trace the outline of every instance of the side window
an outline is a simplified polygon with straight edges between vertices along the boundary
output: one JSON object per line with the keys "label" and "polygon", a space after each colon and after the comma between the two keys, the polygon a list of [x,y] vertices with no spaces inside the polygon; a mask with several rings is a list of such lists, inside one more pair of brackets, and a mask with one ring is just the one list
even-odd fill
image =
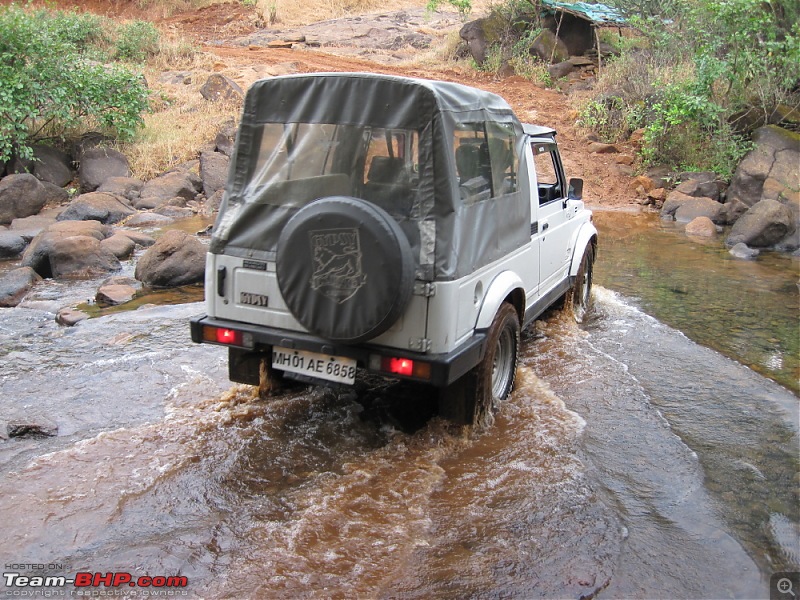
{"label": "side window", "polygon": [[488,144],[491,166],[493,196],[499,196],[515,192],[517,188],[518,157],[516,151],[516,137],[513,125],[493,122],[487,122],[486,127],[488,138]]}
{"label": "side window", "polygon": [[538,142],[532,142],[532,147],[537,177],[539,198],[540,205],[562,197],[563,195],[555,166],[555,162],[552,153],[553,149],[550,144]]}
{"label": "side window", "polygon": [[519,161],[516,150],[516,136],[513,125],[495,122],[462,123],[455,128],[453,149],[461,196],[466,204],[472,204],[491,198],[515,192],[518,185],[517,176]]}
{"label": "side window", "polygon": [[368,135],[363,177],[361,183],[408,185],[415,186],[418,178],[418,135],[417,131],[402,130],[372,129]]}
{"label": "side window", "polygon": [[483,123],[468,123],[458,125],[454,132],[454,155],[458,178],[461,197],[465,204],[473,204],[492,197],[492,180],[490,156],[486,133]]}

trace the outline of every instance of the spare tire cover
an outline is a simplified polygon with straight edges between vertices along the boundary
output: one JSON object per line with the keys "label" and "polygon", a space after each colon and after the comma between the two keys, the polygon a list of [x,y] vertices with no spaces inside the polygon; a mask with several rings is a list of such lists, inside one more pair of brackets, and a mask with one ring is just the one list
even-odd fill
{"label": "spare tire cover", "polygon": [[289,221],[281,233],[278,241],[276,261],[277,281],[285,303],[293,315],[308,331],[328,340],[352,343],[361,342],[376,337],[391,327],[404,312],[413,290],[415,268],[411,248],[405,235],[396,221],[381,208],[357,198],[333,196],[316,200],[299,210]]}

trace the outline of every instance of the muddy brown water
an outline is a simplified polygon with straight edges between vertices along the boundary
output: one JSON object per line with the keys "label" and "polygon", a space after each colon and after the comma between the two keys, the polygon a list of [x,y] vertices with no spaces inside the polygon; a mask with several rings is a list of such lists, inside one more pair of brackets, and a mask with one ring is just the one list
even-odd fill
{"label": "muddy brown water", "polygon": [[[456,597],[575,598],[583,597],[768,598],[771,572],[800,568],[798,533],[798,397],[785,387],[721,351],[694,341],[695,329],[653,318],[646,290],[658,286],[664,275],[630,284],[637,294],[616,292],[615,278],[639,278],[646,248],[680,234],[646,218],[598,214],[597,221],[603,235],[593,317],[580,327],[564,314],[551,312],[525,332],[517,387],[486,434],[471,435],[432,416],[429,393],[419,387],[383,384],[361,392],[298,388],[263,403],[248,388],[227,383],[223,349],[189,344],[187,318],[203,310],[200,304],[143,308],[93,319],[71,329],[57,328],[48,312],[31,308],[0,311],[0,409],[4,419],[47,417],[60,425],[58,438],[0,440],[0,513],[4,520],[3,564],[44,563],[49,574],[120,571],[149,576],[180,574],[189,578],[188,596],[211,598],[445,598]],[[691,244],[672,258],[672,272],[700,253],[697,279],[723,267],[725,256]],[[760,301],[797,306],[789,285],[786,295],[763,293]],[[709,311],[705,327],[720,332],[736,326]],[[778,262],[777,273],[762,279],[791,281],[793,264]],[[752,337],[779,340],[782,334],[759,329]]]}

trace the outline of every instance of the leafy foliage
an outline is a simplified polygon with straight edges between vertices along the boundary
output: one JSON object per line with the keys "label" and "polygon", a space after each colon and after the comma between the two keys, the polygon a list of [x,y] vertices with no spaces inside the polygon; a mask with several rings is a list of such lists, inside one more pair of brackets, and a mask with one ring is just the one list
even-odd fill
{"label": "leafy foliage", "polygon": [[159,32],[153,24],[147,21],[135,20],[120,26],[117,32],[116,49],[118,60],[129,60],[135,62],[144,62],[147,58],[159,52]]}
{"label": "leafy foliage", "polygon": [[731,115],[742,110],[758,111],[764,122],[780,103],[800,104],[800,5],[791,0],[615,0],[615,4],[624,11],[642,34],[642,39],[624,46],[621,58],[604,71],[598,85],[599,96],[585,105],[581,118],[584,125],[594,128],[606,138],[623,139],[636,128],[644,129],[642,156],[645,163],[661,163],[688,168],[712,169],[727,176],[750,146],[731,127]]}
{"label": "leafy foliage", "polygon": [[122,137],[131,136],[141,123],[141,113],[147,108],[148,96],[146,85],[139,75],[120,66],[107,66],[92,60],[98,53],[97,41],[105,39],[96,17],[64,12],[32,11],[13,5],[0,9],[0,160],[5,160],[16,154],[28,158],[32,153],[30,144],[37,140],[58,137],[69,129],[84,130],[96,126],[107,128]]}

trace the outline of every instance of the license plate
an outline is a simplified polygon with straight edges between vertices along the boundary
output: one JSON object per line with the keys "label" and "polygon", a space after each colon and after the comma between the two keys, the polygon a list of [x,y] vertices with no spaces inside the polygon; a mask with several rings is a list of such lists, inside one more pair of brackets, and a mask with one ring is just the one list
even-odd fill
{"label": "license plate", "polygon": [[300,350],[295,350],[279,347],[273,347],[272,354],[272,367],[280,370],[299,374],[320,379],[342,383],[350,385],[354,384],[356,369],[356,360],[347,358]]}

